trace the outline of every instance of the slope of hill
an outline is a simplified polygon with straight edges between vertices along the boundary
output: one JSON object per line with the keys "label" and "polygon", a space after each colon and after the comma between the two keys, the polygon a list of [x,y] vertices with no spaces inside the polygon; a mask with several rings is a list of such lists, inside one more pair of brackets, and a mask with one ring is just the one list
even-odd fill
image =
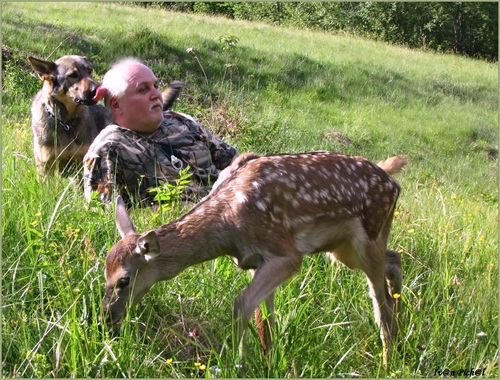
{"label": "slope of hill", "polygon": [[[106,251],[118,239],[111,209],[87,210],[80,187],[67,179],[37,177],[32,150],[28,106],[41,84],[26,64],[29,54],[51,60],[65,54],[85,54],[94,64],[99,79],[114,61],[125,56],[137,56],[150,65],[163,85],[176,78],[188,83],[175,109],[191,114],[243,152],[272,153],[326,149],[364,156],[375,161],[397,154],[409,157],[408,168],[397,177],[403,188],[390,241],[391,248],[400,251],[404,264],[404,321],[399,346],[386,374],[381,365],[381,346],[363,276],[327,262],[320,256],[306,259],[300,274],[277,292],[277,322],[275,344],[267,361],[260,354],[255,329],[249,336],[250,357],[246,377],[409,377],[436,376],[436,371],[479,369],[488,377],[498,377],[498,268],[497,255],[498,195],[498,65],[450,55],[411,50],[343,35],[334,35],[205,16],[180,14],[110,3],[2,3],[2,37],[13,56],[5,64],[2,103],[2,371],[5,377],[237,377],[237,350],[232,349],[231,318],[232,300],[248,281],[247,274],[236,271],[227,258],[190,269],[171,282],[158,285],[132,313],[120,336],[111,338],[98,323],[104,282],[103,263]],[[178,207],[160,216],[149,210],[133,210],[132,216],[140,231],[150,229],[186,211]]]}

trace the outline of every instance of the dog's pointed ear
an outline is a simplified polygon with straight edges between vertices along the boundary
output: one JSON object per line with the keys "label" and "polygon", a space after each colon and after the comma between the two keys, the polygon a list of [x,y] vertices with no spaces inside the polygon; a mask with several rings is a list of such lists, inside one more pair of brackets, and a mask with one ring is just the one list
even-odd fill
{"label": "dog's pointed ear", "polygon": [[48,79],[53,76],[56,71],[56,65],[54,62],[41,60],[37,58],[30,56],[28,59],[32,67],[40,79],[44,80]]}

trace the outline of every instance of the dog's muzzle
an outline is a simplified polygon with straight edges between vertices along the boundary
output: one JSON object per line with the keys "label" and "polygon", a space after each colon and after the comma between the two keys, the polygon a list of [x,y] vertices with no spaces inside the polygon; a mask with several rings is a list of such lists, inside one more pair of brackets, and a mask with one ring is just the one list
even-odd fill
{"label": "dog's muzzle", "polygon": [[76,97],[74,98],[74,102],[79,105],[88,105],[86,106],[94,105],[106,96],[108,91],[105,87],[99,86],[96,87],[92,89],[92,90],[85,93],[85,97]]}

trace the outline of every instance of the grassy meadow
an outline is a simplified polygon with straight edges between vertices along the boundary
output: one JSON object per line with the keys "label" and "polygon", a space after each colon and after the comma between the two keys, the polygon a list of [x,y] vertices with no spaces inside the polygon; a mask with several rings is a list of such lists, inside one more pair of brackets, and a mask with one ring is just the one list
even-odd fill
{"label": "grassy meadow", "polygon": [[[87,209],[78,178],[41,178],[35,170],[30,123],[30,102],[42,84],[29,67],[27,56],[54,60],[65,54],[86,55],[95,65],[95,77],[99,80],[114,61],[125,56],[138,56],[152,68],[163,85],[177,78],[187,83],[174,109],[190,114],[242,152],[273,153],[328,149],[362,156],[377,161],[395,155],[407,155],[410,164],[396,176],[402,187],[389,246],[401,253],[404,273],[403,322],[398,345],[386,371],[382,364],[382,350],[364,275],[331,263],[322,255],[305,258],[300,274],[277,290],[275,343],[267,359],[262,356],[254,326],[250,327],[247,377],[308,378],[347,377],[470,377],[470,370],[479,370],[477,377],[498,378],[498,65],[452,55],[413,50],[343,35],[334,35],[203,16],[180,14],[108,3],[22,3],[2,3],[2,42],[13,53],[2,74],[2,377],[40,377],[88,378],[238,377],[238,360],[231,331],[232,300],[249,282],[249,274],[238,271],[229,259],[221,258],[189,269],[171,281],[158,284],[129,315],[119,337],[111,337],[99,323],[104,286],[104,261],[107,250],[118,240],[112,208]],[[149,209],[132,209],[132,218],[140,231],[151,229],[180,215],[187,209],[177,205],[161,215]]]}

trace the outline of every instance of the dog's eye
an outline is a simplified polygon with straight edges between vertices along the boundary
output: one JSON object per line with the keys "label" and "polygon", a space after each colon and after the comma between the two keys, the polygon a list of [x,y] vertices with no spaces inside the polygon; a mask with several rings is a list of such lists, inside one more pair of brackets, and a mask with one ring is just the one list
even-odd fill
{"label": "dog's eye", "polygon": [[117,287],[121,289],[129,285],[130,279],[129,277],[122,277],[124,278],[120,278],[117,283]]}
{"label": "dog's eye", "polygon": [[73,79],[78,77],[79,73],[78,75],[78,72],[73,72],[69,74],[68,77],[69,78],[73,78]]}

